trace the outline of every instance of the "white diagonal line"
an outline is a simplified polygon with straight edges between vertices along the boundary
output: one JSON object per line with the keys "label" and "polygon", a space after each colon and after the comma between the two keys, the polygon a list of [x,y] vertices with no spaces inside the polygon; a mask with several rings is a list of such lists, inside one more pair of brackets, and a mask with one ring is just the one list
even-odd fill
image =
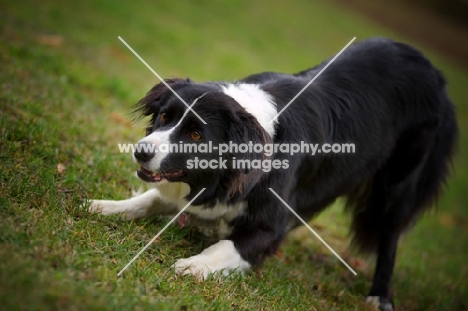
{"label": "white diagonal line", "polygon": [[189,202],[188,202],[186,206],[168,223],[166,225],[159,233],[138,252],[136,256],[131,260],[127,264],[116,276],[120,276],[137,258],[155,241],[175,220],[176,219],[188,208],[191,204],[206,188],[204,188]]}
{"label": "white diagonal line", "polygon": [[137,54],[126,42],[126,41],[119,36],[118,38],[135,56],[153,73],[172,93],[181,101],[186,105],[188,109],[192,111],[200,120],[204,125],[208,124],[189,106],[186,102],[186,101],[181,98],[169,85],[159,74],[155,71]]}
{"label": "white diagonal line", "polygon": [[340,55],[343,51],[351,45],[351,44],[356,38],[357,37],[353,37],[349,43],[339,52],[333,57],[331,61],[326,64],[314,77],[295,97],[291,99],[287,105],[270,120],[268,124],[270,124],[275,121],[274,120],[278,118],[280,114],[284,112],[292,103],[294,101],[314,82],[316,78],[318,78],[323,71]]}
{"label": "white diagonal line", "polygon": [[288,208],[305,226],[323,243],[340,261],[355,275],[357,275],[357,273],[339,256],[322,238],[300,217],[283,199],[271,188],[268,189]]}

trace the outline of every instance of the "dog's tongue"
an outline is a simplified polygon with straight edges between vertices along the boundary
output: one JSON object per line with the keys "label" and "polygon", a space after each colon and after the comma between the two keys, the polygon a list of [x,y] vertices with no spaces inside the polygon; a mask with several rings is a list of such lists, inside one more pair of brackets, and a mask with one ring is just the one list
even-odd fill
{"label": "dog's tongue", "polygon": [[187,220],[187,214],[183,213],[179,216],[177,223],[180,228],[183,228],[184,227]]}
{"label": "dog's tongue", "polygon": [[163,178],[161,174],[160,173],[156,173],[158,174],[153,175],[154,180],[157,181],[161,181]]}

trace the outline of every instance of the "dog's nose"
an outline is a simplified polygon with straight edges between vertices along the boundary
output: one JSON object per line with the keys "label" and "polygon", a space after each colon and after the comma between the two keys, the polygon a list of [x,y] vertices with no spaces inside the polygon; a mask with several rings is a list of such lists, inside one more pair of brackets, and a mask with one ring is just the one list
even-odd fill
{"label": "dog's nose", "polygon": [[138,161],[139,162],[143,162],[141,163],[147,162],[152,159],[155,155],[157,150],[154,149],[156,149],[156,145],[152,143],[145,141],[141,141],[143,142],[138,142],[135,147],[134,156]]}

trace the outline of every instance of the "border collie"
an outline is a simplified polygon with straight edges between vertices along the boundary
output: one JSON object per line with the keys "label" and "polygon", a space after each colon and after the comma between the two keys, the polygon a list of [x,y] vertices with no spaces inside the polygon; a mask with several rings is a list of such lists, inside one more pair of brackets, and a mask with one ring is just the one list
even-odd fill
{"label": "border collie", "polygon": [[[175,261],[175,273],[190,274],[203,279],[212,273],[228,274],[235,270],[242,272],[261,264],[266,257],[275,253],[287,232],[301,223],[268,188],[273,190],[304,219],[310,220],[339,197],[346,197],[346,208],[351,214],[353,243],[359,250],[377,254],[375,273],[367,301],[385,310],[393,310],[390,285],[394,267],[397,243],[402,232],[413,224],[419,215],[435,202],[446,179],[458,134],[454,108],[446,93],[444,78],[419,51],[405,44],[382,38],[374,38],[351,45],[302,93],[277,117],[279,113],[330,60],[310,69],[292,75],[270,72],[255,74],[238,81],[196,83],[189,79],[173,79],[165,81],[171,89],[162,83],[153,87],[136,106],[141,116],[150,116],[151,120],[145,137],[135,145],[134,159],[140,167],[137,173],[140,179],[155,186],[147,192],[124,201],[92,200],[89,211],[105,214],[124,213],[129,220],[154,214],[175,215],[191,200],[197,197],[178,221],[195,226],[217,242],[197,255]],[[169,144],[194,146],[232,144],[289,145],[300,143],[353,143],[356,151],[350,154],[320,153],[256,152],[237,149],[224,152],[203,152],[197,149],[189,153],[162,150],[161,145]],[[270,169],[256,165],[237,167],[234,162],[240,159],[260,163],[277,163]],[[220,166],[206,168],[194,167],[194,160],[222,162]]]}

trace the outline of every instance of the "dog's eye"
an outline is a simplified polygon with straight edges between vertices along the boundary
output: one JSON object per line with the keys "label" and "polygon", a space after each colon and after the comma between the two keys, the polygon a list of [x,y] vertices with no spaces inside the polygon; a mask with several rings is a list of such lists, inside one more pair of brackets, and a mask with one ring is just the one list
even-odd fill
{"label": "dog's eye", "polygon": [[167,118],[166,113],[161,113],[160,116],[160,120],[163,124],[165,122]]}
{"label": "dog's eye", "polygon": [[190,134],[191,139],[197,141],[202,139],[202,137],[199,131],[194,130],[194,132],[193,130]]}

